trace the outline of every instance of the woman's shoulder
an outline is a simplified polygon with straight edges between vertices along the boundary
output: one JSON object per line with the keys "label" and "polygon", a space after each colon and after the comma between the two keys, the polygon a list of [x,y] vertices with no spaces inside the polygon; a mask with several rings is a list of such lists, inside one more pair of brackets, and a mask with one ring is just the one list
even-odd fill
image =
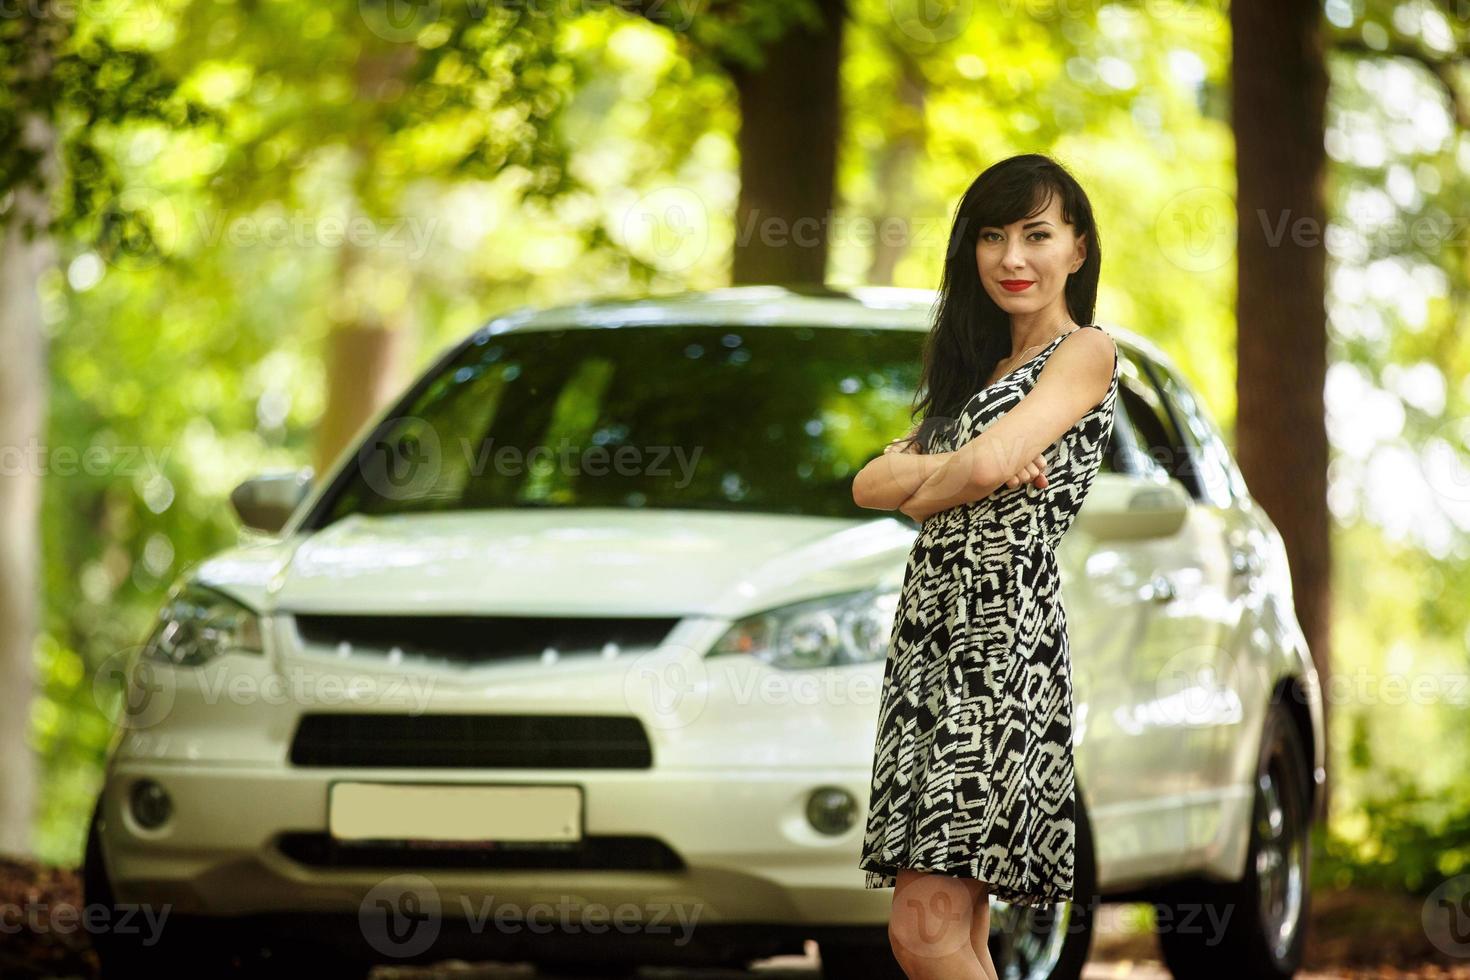
{"label": "woman's shoulder", "polygon": [[1095,380],[1099,384],[1110,384],[1117,376],[1120,364],[1119,349],[1112,335],[1097,324],[1089,324],[1074,329],[1059,342],[1048,360],[1060,362],[1063,373],[1074,376],[1079,380]]}
{"label": "woman's shoulder", "polygon": [[[1070,343],[1074,346],[1084,345],[1100,351],[1110,350],[1116,353],[1117,347],[1116,341],[1108,331],[1096,322],[1080,326],[1064,336],[1059,348]],[[1072,334],[1078,334],[1083,336],[1073,340]]]}

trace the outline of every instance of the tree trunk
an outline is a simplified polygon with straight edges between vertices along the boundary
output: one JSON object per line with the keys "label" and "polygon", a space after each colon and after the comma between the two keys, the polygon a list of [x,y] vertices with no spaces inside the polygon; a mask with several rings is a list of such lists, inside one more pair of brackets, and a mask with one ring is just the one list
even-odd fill
{"label": "tree trunk", "polygon": [[[353,241],[343,240],[338,255],[337,294],[330,307],[335,311],[323,354],[325,373],[326,399],[318,429],[313,466],[316,480],[324,478],[332,463],[362,427],[399,388],[399,373],[406,344],[402,327],[409,314],[411,296],[394,310],[379,307],[370,266],[374,256],[361,250]],[[394,83],[401,82],[417,60],[420,52],[412,45],[372,46],[355,60],[353,82],[359,102],[382,103]],[[372,164],[373,147],[361,137],[352,144],[353,194],[361,190],[357,183]],[[348,223],[360,216],[352,207]]]}
{"label": "tree trunk", "polygon": [[1238,460],[1254,495],[1282,532],[1292,571],[1296,610],[1325,690],[1330,677],[1330,516],[1326,504],[1328,447],[1325,424],[1324,388],[1326,368],[1324,146],[1326,83],[1321,5],[1313,0],[1235,0],[1231,5],[1233,69],[1233,124],[1237,148],[1238,294]]}
{"label": "tree trunk", "polygon": [[839,70],[847,0],[817,0],[824,26],[815,31],[797,23],[764,52],[765,64],[756,71],[737,64],[728,66],[740,100],[741,120],[739,139],[741,185],[737,205],[732,283],[821,283],[825,282],[840,122]]}
{"label": "tree trunk", "polygon": [[344,296],[343,303],[350,315],[330,329],[324,349],[326,401],[318,429],[314,469],[318,479],[324,477],[331,464],[366,422],[397,392],[404,332],[399,321],[382,319],[363,299],[345,299],[367,291],[354,283],[359,257],[353,245],[343,243],[338,289]]}
{"label": "tree trunk", "polygon": [[39,620],[39,596],[41,468],[45,463],[45,425],[48,397],[47,353],[37,282],[54,261],[54,250],[46,227],[49,220],[48,191],[56,184],[57,166],[54,129],[40,115],[23,116],[23,143],[41,154],[41,188],[19,185],[0,243],[0,378],[0,447],[7,455],[4,475],[0,479],[0,677],[0,853],[31,857],[38,766],[30,745],[31,705],[35,688],[34,649]]}
{"label": "tree trunk", "polygon": [[890,139],[877,161],[877,180],[880,200],[873,214],[873,240],[869,267],[865,279],[868,284],[889,285],[893,284],[896,265],[911,244],[913,231],[910,220],[915,211],[914,174],[926,141],[925,110],[927,82],[915,58],[900,46],[892,45],[891,53],[899,70],[898,103],[889,129]]}

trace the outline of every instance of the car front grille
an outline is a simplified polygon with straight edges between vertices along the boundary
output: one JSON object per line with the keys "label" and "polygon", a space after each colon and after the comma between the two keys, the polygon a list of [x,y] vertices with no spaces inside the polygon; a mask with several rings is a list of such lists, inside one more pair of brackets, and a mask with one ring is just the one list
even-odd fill
{"label": "car front grille", "polygon": [[612,769],[651,769],[652,747],[643,725],[636,717],[526,714],[434,714],[306,713],[300,719],[290,747],[289,762],[299,767]]}
{"label": "car front grille", "polygon": [[657,617],[639,618],[582,617],[353,615],[298,613],[291,615],[301,646],[345,657],[365,657],[407,664],[416,662],[456,669],[513,662],[553,662],[568,658],[609,658],[641,653],[658,647],[678,624],[678,618]]}

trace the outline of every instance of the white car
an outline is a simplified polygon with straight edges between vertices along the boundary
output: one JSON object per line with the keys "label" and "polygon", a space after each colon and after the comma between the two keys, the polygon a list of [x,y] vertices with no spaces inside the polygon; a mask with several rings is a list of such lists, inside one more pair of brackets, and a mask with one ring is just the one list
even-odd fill
{"label": "white car", "polygon": [[[906,515],[857,508],[850,482],[885,443],[907,432],[933,293],[914,290],[742,287],[661,298],[514,310],[453,345],[315,482],[308,471],[247,480],[232,497],[245,523],[264,533],[192,567],[173,588],[151,636],[126,663],[127,690],[88,844],[87,901],[135,908],[134,927],[97,936],[105,969],[116,975],[310,962],[360,974],[364,962],[531,961],[546,969],[616,972],[641,964],[738,965],[818,944],[825,978],[900,976],[885,932],[894,891],[866,888],[857,861],[865,820],[882,674],[900,585],[916,527]],[[1133,332],[1108,326],[1124,357],[1112,445],[1075,525],[1058,547],[1073,655],[1080,818],[1076,901],[1045,910],[994,904],[992,946],[1004,978],[1077,978],[1099,901],[1156,901],[1162,947],[1175,976],[1290,977],[1301,958],[1307,912],[1308,823],[1320,816],[1324,771],[1321,696],[1297,619],[1279,533],[1252,499],[1219,433],[1169,358]]]}

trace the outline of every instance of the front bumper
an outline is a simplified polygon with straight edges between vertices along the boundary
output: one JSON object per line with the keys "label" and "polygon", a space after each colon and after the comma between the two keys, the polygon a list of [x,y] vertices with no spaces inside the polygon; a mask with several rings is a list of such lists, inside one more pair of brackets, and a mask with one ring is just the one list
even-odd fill
{"label": "front bumper", "polygon": [[[118,901],[167,904],[179,915],[242,916],[257,913],[358,913],[384,883],[412,874],[447,907],[481,909],[489,901],[510,916],[542,904],[569,906],[573,917],[620,906],[710,924],[800,923],[868,926],[886,923],[892,893],[865,889],[857,863],[860,825],[835,838],[818,834],[805,819],[806,798],[818,786],[836,786],[866,800],[869,773],[850,770],[744,771],[729,774],[563,770],[544,773],[447,770],[297,770],[285,767],[133,761],[111,767],[102,800],[104,855]],[[333,780],[485,784],[498,782],[578,783],[585,788],[587,838],[634,837],[661,843],[660,852],[676,856],[675,865],[640,869],[447,866],[443,855],[382,866],[323,863],[284,843],[292,835],[325,838],[328,824],[328,786]],[[138,825],[128,806],[130,787],[141,777],[154,780],[166,789],[174,805],[169,821],[154,831]]]}

